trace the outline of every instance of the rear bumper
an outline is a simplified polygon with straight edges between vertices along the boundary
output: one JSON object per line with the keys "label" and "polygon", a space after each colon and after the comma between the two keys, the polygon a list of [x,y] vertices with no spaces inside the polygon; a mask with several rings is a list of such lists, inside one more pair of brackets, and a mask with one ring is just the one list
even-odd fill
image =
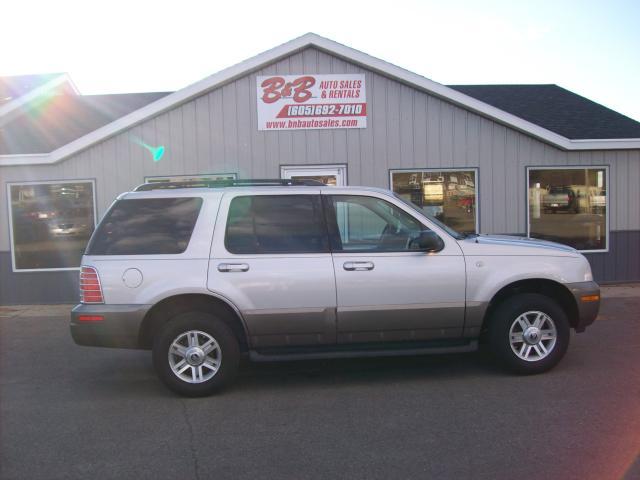
{"label": "rear bumper", "polygon": [[[576,301],[578,317],[576,320],[575,328],[576,332],[583,332],[586,328],[594,322],[598,314],[600,306],[600,286],[591,280],[590,282],[581,282],[568,284],[566,285],[570,290]],[[597,295],[597,300],[587,299]]]}
{"label": "rear bumper", "polygon": [[[139,336],[140,326],[151,305],[107,305],[101,304],[91,305],[79,304],[72,309],[70,327],[71,335],[76,344],[86,346],[94,346],[120,348],[141,348],[139,344]],[[89,321],[79,320],[81,316],[102,317],[102,320],[93,320]]]}

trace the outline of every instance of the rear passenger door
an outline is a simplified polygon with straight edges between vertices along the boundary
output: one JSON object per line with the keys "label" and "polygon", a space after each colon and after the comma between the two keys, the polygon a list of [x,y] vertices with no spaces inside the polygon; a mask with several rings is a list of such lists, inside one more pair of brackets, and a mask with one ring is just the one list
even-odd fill
{"label": "rear passenger door", "polygon": [[248,329],[252,348],[287,346],[334,344],[336,339],[336,293],[332,259],[329,249],[328,235],[319,192],[305,187],[304,194],[292,194],[285,192],[244,193],[240,191],[224,194],[216,223],[209,268],[208,289],[229,298],[240,310]]}

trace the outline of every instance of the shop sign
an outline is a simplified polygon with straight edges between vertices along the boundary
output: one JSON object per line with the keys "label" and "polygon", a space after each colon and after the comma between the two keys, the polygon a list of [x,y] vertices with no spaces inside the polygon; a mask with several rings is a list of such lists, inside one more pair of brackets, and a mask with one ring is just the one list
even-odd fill
{"label": "shop sign", "polygon": [[360,74],[302,75],[257,76],[257,104],[258,130],[332,129],[337,128],[366,128],[367,110],[365,82],[365,74]]}

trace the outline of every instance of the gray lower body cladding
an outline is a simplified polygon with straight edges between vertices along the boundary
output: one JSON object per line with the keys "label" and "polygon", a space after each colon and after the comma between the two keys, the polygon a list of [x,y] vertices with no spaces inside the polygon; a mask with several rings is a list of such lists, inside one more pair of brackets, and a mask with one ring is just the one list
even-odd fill
{"label": "gray lower body cladding", "polygon": [[[316,309],[312,312],[299,312],[295,315],[281,317],[277,312],[270,312],[270,315],[250,315],[250,332],[253,348],[311,344],[347,344],[352,343],[424,340],[438,338],[475,338],[478,334],[479,327],[473,328],[486,309],[486,303],[468,306],[466,328],[463,336],[460,328],[454,328],[448,314],[444,316],[450,322],[435,328],[424,330],[422,335],[417,334],[414,316],[416,312],[410,309],[387,309],[377,312],[378,316],[372,315],[380,324],[368,331],[361,325],[362,331],[355,328],[348,332],[338,332],[337,339],[335,330],[328,325],[331,318],[325,309]],[[122,348],[140,348],[139,338],[140,326],[151,305],[89,305],[79,304],[71,312],[70,332],[75,342],[80,345]],[[580,332],[595,321],[599,310],[600,301],[583,301],[584,296],[600,295],[600,288],[594,281],[566,284],[576,301],[578,316],[575,327],[576,331]],[[317,332],[311,331],[296,331],[291,324],[293,320],[300,329],[300,316],[309,313],[314,321],[301,323],[320,327]],[[395,330],[387,323],[395,318],[405,319],[404,325],[407,329]],[[350,312],[352,327],[362,323],[361,312]],[[276,327],[282,327],[292,329],[289,333],[269,331]],[[81,316],[100,317],[102,319],[80,320]],[[459,309],[449,309],[448,313],[460,315]],[[409,318],[404,318],[410,312]]]}
{"label": "gray lower body cladding", "polygon": [[[600,306],[600,288],[598,284],[592,281],[581,282],[566,284],[566,287],[570,290],[576,301],[578,317],[576,321],[575,330],[581,332],[594,322],[598,314]],[[584,301],[583,297],[593,296],[598,295],[598,300],[592,300]]]}
{"label": "gray lower body cladding", "polygon": [[[98,304],[92,305],[78,304],[71,312],[70,330],[72,338],[78,345],[123,348],[140,348],[139,341],[140,326],[151,305],[110,305]],[[90,317],[102,317],[102,320],[80,320],[81,316]]]}

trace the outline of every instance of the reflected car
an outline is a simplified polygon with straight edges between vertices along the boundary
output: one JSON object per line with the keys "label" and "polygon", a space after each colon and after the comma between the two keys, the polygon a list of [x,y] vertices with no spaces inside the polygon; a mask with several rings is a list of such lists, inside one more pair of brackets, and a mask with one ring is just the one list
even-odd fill
{"label": "reflected car", "polygon": [[575,191],[569,187],[565,186],[551,186],[547,194],[543,195],[542,202],[543,209],[545,213],[555,213],[559,211],[564,211],[574,213],[578,213],[578,199]]}
{"label": "reflected car", "polygon": [[49,223],[49,233],[55,237],[88,237],[91,233],[90,226],[82,221],[66,219],[62,219]]}

